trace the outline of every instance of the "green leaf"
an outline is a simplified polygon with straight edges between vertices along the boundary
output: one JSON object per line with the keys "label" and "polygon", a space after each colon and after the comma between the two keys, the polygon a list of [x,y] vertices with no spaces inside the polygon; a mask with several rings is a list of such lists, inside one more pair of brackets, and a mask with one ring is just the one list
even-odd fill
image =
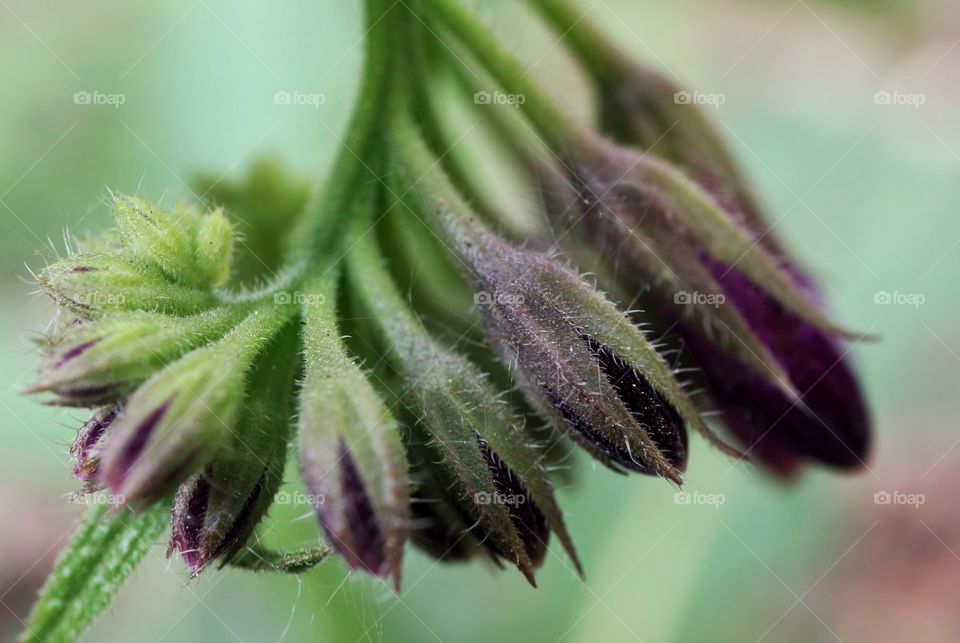
{"label": "green leaf", "polygon": [[110,506],[103,504],[91,509],[69,546],[60,556],[55,567],[31,613],[22,641],[43,641],[47,643],[76,640],[110,603],[120,587],[168,526],[168,509],[163,505],[156,505],[144,513],[136,514],[129,510],[110,513]]}

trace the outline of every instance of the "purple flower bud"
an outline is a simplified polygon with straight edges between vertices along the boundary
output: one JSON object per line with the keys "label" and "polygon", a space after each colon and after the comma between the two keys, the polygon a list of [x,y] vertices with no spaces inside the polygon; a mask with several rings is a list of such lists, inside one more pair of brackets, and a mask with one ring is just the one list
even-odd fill
{"label": "purple flower bud", "polygon": [[116,401],[128,395],[136,386],[162,367],[197,345],[219,338],[230,325],[242,319],[241,314],[226,307],[187,317],[175,317],[145,312],[115,313],[104,318],[69,328],[61,335],[50,340],[38,381],[27,389],[26,393],[51,392],[57,394],[56,403],[63,405],[85,405],[103,400]]}
{"label": "purple flower bud", "polygon": [[342,513],[330,512],[325,505],[325,496],[318,492],[329,487],[316,479],[307,478],[307,487],[314,491],[314,506],[322,525],[332,544],[352,567],[362,569],[374,575],[383,577],[391,572],[388,563],[386,540],[372,502],[352,456],[345,442],[339,444],[339,479],[330,482],[337,487],[338,505],[342,505]]}
{"label": "purple flower bud", "polygon": [[[511,470],[501,458],[479,434],[476,434],[477,441],[494,483],[496,494],[491,500],[505,502],[509,515],[523,544],[526,553],[534,567],[540,567],[545,559],[550,532],[549,526],[546,519],[529,494],[521,476]],[[483,539],[484,544],[494,549],[495,553],[502,557],[508,557],[505,553],[496,548],[495,540]]]}
{"label": "purple flower bud", "polygon": [[74,473],[77,478],[85,483],[85,487],[88,491],[97,489],[100,466],[99,450],[103,442],[107,431],[117,416],[117,409],[113,406],[98,408],[92,416],[80,429],[70,450],[71,455],[75,458]]}
{"label": "purple flower bud", "polygon": [[181,485],[177,492],[173,510],[169,551],[179,551],[192,577],[197,575],[217,559],[227,564],[239,553],[271,505],[282,483],[295,400],[293,382],[300,365],[296,358],[298,345],[298,328],[291,324],[267,347],[249,377],[250,394],[226,444],[211,462]]}
{"label": "purple flower bud", "polygon": [[308,303],[304,308],[304,337],[306,368],[300,403],[300,457],[302,476],[310,493],[319,522],[330,543],[351,567],[382,578],[392,576],[397,587],[400,583],[403,546],[407,536],[409,496],[406,462],[397,424],[366,376],[349,355],[339,339],[333,303],[336,299],[333,279],[314,285],[313,291],[324,293],[324,301]]}
{"label": "purple flower bud", "polygon": [[172,533],[168,553],[175,549],[179,551],[192,576],[196,576],[217,558],[224,557],[226,561],[240,549],[272,501],[266,482],[266,472],[262,473],[250,489],[224,488],[218,485],[213,466],[208,465],[203,472],[195,475],[182,486],[177,494],[172,515]]}
{"label": "purple flower bud", "polygon": [[112,429],[103,451],[103,481],[128,502],[155,500],[174,491],[185,479],[203,467],[232,435],[245,398],[247,374],[256,356],[276,335],[286,321],[286,313],[272,309],[252,313],[220,340],[194,350],[155,373],[130,397]]}
{"label": "purple flower bud", "polygon": [[533,406],[544,416],[555,419],[574,440],[611,468],[660,475],[678,483],[687,459],[687,439],[684,418],[712,438],[658,353],[625,317],[577,275],[550,257],[513,248],[477,226],[463,243],[465,261],[471,268],[476,290],[488,295],[478,300],[488,334]]}
{"label": "purple flower bud", "polygon": [[[729,429],[752,455],[778,473],[789,475],[801,459],[812,459],[838,468],[853,469],[861,467],[869,456],[871,435],[869,415],[858,383],[838,342],[813,326],[799,319],[757,288],[737,270],[713,263],[712,268],[754,331],[776,356],[800,393],[800,400],[791,400],[758,376],[734,367],[729,357],[692,329],[681,327],[687,348],[702,372],[711,397],[725,412],[723,418]],[[809,288],[807,279],[795,270],[797,283]]]}

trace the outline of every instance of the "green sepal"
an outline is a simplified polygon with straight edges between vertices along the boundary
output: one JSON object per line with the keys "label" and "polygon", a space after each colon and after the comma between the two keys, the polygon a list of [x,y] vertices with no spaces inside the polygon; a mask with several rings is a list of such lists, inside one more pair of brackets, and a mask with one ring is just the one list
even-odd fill
{"label": "green sepal", "polygon": [[200,312],[217,304],[217,300],[212,292],[184,286],[171,281],[160,268],[148,262],[112,254],[87,254],[61,260],[45,268],[38,277],[39,284],[58,304],[84,319],[96,318],[106,313],[141,310],[176,315],[188,315]]}

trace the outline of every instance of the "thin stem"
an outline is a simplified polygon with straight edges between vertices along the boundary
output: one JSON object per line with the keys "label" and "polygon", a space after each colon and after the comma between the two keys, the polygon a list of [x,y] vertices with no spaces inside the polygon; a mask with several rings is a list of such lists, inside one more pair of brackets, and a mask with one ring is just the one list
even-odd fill
{"label": "thin stem", "polygon": [[421,322],[416,317],[386,267],[384,259],[376,241],[365,227],[366,223],[359,219],[353,224],[357,233],[356,240],[347,260],[350,283],[380,331],[386,338],[391,350],[400,356],[406,356],[412,348],[427,336],[427,332]]}
{"label": "thin stem", "polygon": [[328,558],[333,551],[325,545],[288,552],[270,550],[258,544],[245,547],[229,564],[233,567],[260,572],[280,572],[292,574],[305,573]]}
{"label": "thin stem", "polygon": [[366,0],[366,55],[362,84],[341,150],[334,162],[318,198],[313,198],[304,211],[296,238],[300,240],[298,245],[291,253],[291,264],[300,267],[322,257],[333,250],[347,205],[355,191],[355,184],[367,170],[361,159],[366,158],[368,149],[375,139],[381,114],[383,95],[389,84],[388,71],[391,56],[387,16],[393,5],[385,0]]}
{"label": "thin stem", "polygon": [[582,62],[599,81],[606,82],[615,80],[629,64],[627,56],[587,17],[588,11],[583,11],[570,0],[527,0],[554,28]]}
{"label": "thin stem", "polygon": [[451,30],[469,49],[507,91],[523,97],[522,109],[541,135],[555,152],[562,152],[581,138],[582,127],[575,123],[557,103],[536,83],[528,79],[528,70],[502,46],[500,42],[476,16],[462,7],[457,0],[432,0],[428,5],[437,18]]}

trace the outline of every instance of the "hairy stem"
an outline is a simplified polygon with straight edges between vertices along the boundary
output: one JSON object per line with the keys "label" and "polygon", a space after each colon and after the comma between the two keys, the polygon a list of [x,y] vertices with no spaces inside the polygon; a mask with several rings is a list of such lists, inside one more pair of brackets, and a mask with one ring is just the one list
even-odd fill
{"label": "hairy stem", "polygon": [[432,0],[428,5],[433,15],[456,35],[507,91],[524,97],[522,108],[525,114],[548,144],[555,151],[563,151],[581,137],[581,126],[575,123],[559,105],[535,82],[528,79],[529,71],[503,47],[501,43],[477,17],[461,6],[458,0]]}

